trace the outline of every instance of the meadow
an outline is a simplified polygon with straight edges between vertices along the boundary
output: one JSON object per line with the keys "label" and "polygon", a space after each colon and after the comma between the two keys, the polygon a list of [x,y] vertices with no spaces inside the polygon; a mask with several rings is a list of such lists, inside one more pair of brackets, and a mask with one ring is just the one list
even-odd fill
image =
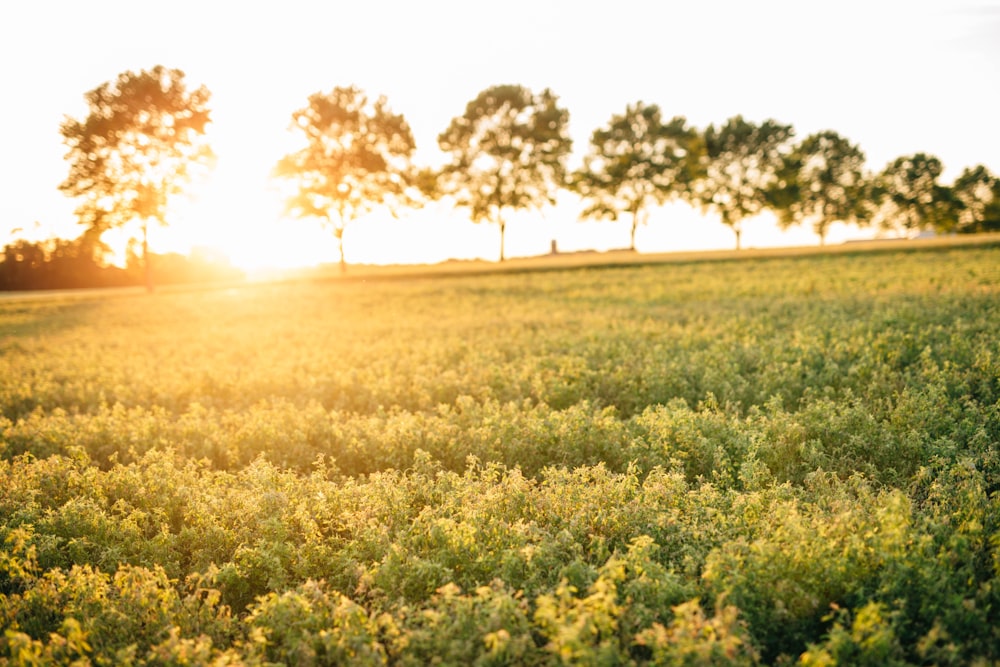
{"label": "meadow", "polygon": [[695,258],[662,262],[533,266],[504,271],[452,271],[172,290],[43,295],[0,300],[0,664],[425,665],[669,664],[1000,665],[1000,242],[972,244]]}

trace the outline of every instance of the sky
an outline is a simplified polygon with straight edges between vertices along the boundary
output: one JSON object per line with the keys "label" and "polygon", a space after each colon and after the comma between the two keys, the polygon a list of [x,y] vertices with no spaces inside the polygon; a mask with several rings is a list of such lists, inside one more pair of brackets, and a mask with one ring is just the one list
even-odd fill
{"label": "sky", "polygon": [[[418,163],[440,164],[437,137],[480,91],[495,84],[516,83],[538,91],[549,87],[569,111],[574,147],[571,165],[580,164],[591,133],[636,100],[659,105],[668,118],[679,114],[700,129],[738,114],[757,122],[770,118],[793,125],[797,138],[831,128],[862,147],[873,172],[899,156],[922,152],[936,155],[946,167],[942,181],[948,184],[966,167],[982,164],[1000,175],[1000,0],[707,0],[691,1],[421,0],[228,3],[207,1],[38,0],[0,4],[0,244],[17,237],[76,236],[72,202],[57,190],[68,171],[59,126],[65,116],[84,117],[84,93],[123,73],[162,65],[183,70],[189,86],[204,85],[212,92],[210,140],[219,160],[213,173],[172,210],[169,227],[151,232],[153,251],[189,251],[192,246],[216,246],[242,266],[286,266],[337,260],[333,234],[310,221],[282,219],[279,193],[268,177],[275,161],[298,145],[288,128],[292,112],[304,106],[309,94],[355,84],[371,96],[386,95],[391,109],[406,116],[416,138]],[[498,229],[469,223],[467,214],[439,204],[394,220],[378,213],[349,225],[344,239],[348,262],[406,262],[498,256]],[[627,247],[630,223],[579,222],[575,202],[563,200],[556,209],[514,218],[506,230],[509,256],[546,253],[554,239],[563,250]],[[679,203],[656,211],[636,238],[640,252],[732,247],[734,235],[719,223]],[[765,216],[744,226],[743,247],[815,244],[818,239],[806,228],[778,234]],[[832,230],[828,243],[871,234],[849,227]],[[127,232],[107,239],[122,244]]]}

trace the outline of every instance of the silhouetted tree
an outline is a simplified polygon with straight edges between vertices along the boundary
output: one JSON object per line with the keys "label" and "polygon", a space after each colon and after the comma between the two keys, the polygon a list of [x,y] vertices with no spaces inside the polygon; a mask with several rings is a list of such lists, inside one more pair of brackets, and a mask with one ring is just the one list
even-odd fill
{"label": "silhouetted tree", "polygon": [[3,256],[3,260],[0,264],[0,285],[5,290],[17,290],[30,289],[32,284],[32,278],[44,265],[47,258],[44,244],[20,239],[5,246]]}
{"label": "silhouetted tree", "polygon": [[872,179],[865,201],[870,219],[884,229],[918,232],[931,228],[941,231],[948,231],[954,227],[954,208],[949,189],[937,182],[943,170],[942,164],[936,157],[921,153],[900,157],[890,163]]}
{"label": "silhouetted tree", "polygon": [[35,242],[19,239],[5,246],[0,257],[0,290],[26,290],[116,286],[128,284],[129,276],[121,269],[106,264],[103,260],[108,248],[88,234],[84,234],[79,238],[71,240],[56,238]]}
{"label": "silhouetted tree", "polygon": [[505,260],[505,209],[529,209],[555,203],[555,192],[564,184],[566,176],[566,160],[571,148],[568,126],[569,112],[557,105],[557,98],[548,88],[538,95],[519,85],[498,85],[485,90],[468,103],[464,114],[453,119],[449,126],[438,138],[440,148],[451,155],[451,162],[441,170],[441,193],[453,196],[457,206],[468,207],[474,222],[485,221],[498,224],[500,232],[500,262]]}
{"label": "silhouetted tree", "polygon": [[76,211],[80,221],[98,234],[111,227],[118,227],[135,220],[140,220],[147,289],[152,290],[152,277],[148,255],[148,225],[151,220],[165,226],[169,199],[189,183],[194,167],[208,164],[213,156],[205,140],[206,127],[210,121],[208,108],[209,92],[204,86],[188,91],[181,70],[157,66],[150,70],[121,73],[115,81],[105,83],[85,95],[89,113],[82,121],[67,117],[61,125],[61,133],[69,150],[65,158],[70,162],[69,175],[59,188],[68,195],[82,200]]}
{"label": "silhouetted tree", "polygon": [[612,116],[607,126],[594,131],[590,140],[590,146],[582,167],[571,177],[571,185],[584,199],[587,205],[581,215],[586,218],[617,220],[621,214],[628,213],[631,219],[630,249],[635,250],[636,228],[647,221],[649,208],[686,194],[698,168],[699,133],[687,125],[685,118],[678,116],[664,124],[660,107],[640,102],[627,107],[625,113]]}
{"label": "silhouetted tree", "polygon": [[343,236],[346,225],[379,204],[386,205],[394,212],[398,205],[415,203],[415,199],[408,194],[411,181],[417,181],[417,186],[424,186],[421,178],[415,178],[410,160],[415,147],[411,130],[403,116],[391,112],[383,96],[371,103],[362,91],[354,87],[338,87],[327,93],[315,93],[309,97],[307,106],[293,113],[292,128],[303,132],[306,142],[303,148],[280,159],[274,170],[274,176],[294,181],[297,189],[286,201],[287,213],[299,217],[317,217],[332,227],[339,244],[341,270],[346,271],[343,243]]}
{"label": "silhouetted tree", "polygon": [[984,165],[977,165],[975,168],[965,168],[950,188],[957,207],[955,214],[958,232],[968,233],[1000,230],[1000,179],[996,178]]}
{"label": "silhouetted tree", "polygon": [[769,119],[758,125],[735,116],[721,127],[709,126],[704,132],[705,152],[704,174],[695,184],[694,196],[704,209],[718,214],[724,224],[732,228],[736,236],[736,249],[741,249],[742,222],[747,218],[757,215],[772,205],[772,191],[783,186],[780,180],[793,133],[792,127]]}
{"label": "silhouetted tree", "polygon": [[830,226],[836,222],[858,224],[861,216],[860,202],[865,191],[864,154],[858,147],[832,130],[811,134],[800,142],[786,159],[785,172],[779,180],[783,182],[774,192],[773,202],[778,214],[779,225],[786,228],[794,224],[810,224],[823,245]]}

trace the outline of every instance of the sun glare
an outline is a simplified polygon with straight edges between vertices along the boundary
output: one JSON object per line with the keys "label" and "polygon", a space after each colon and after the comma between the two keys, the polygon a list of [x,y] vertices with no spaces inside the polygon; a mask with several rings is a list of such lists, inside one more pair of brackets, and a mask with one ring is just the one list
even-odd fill
{"label": "sun glare", "polygon": [[247,270],[298,268],[332,260],[336,252],[334,238],[315,221],[289,220],[282,218],[280,202],[265,188],[259,185],[220,182],[218,186],[192,202],[178,214],[178,223],[162,231],[165,245],[173,246],[179,252],[184,252],[186,248],[207,247],[217,249],[236,267]]}
{"label": "sun glare", "polygon": [[[316,219],[297,219],[284,214],[284,198],[289,194],[288,183],[271,177],[280,158],[298,149],[301,139],[295,131],[260,133],[259,122],[231,110],[240,106],[221,106],[210,127],[208,139],[218,159],[205,180],[191,183],[185,195],[172,200],[166,227],[150,227],[150,249],[155,253],[177,253],[222,258],[248,273],[304,268],[337,263],[341,254],[335,233]],[[344,257],[348,264],[432,264],[454,260],[498,260],[501,236],[497,224],[470,222],[467,209],[457,209],[448,201],[427,202],[423,208],[401,210],[397,219],[381,208],[348,223],[343,236]],[[575,196],[563,193],[556,206],[539,211],[506,212],[505,254],[511,258],[544,255],[555,249],[560,252],[605,251],[626,248],[629,244],[630,218],[614,222],[580,221],[581,204]],[[732,230],[684,203],[675,203],[652,210],[648,224],[636,230],[636,250],[645,253],[710,250],[734,247]],[[746,220],[742,239],[746,248],[785,245],[814,245],[818,239],[806,227],[781,232],[770,217]],[[296,102],[274,101],[274,108],[267,108],[270,126],[279,128]],[[129,238],[136,230],[110,233],[106,238],[121,261]],[[826,242],[835,243],[860,230],[832,229]],[[434,154],[424,156],[425,162],[434,162]]]}
{"label": "sun glare", "polygon": [[[217,183],[217,188],[178,208],[176,219],[168,228],[151,230],[151,243],[156,252],[190,252],[197,249],[217,251],[235,266],[248,272],[305,268],[338,262],[339,252],[333,231],[316,220],[284,217],[278,193],[267,184]],[[378,210],[349,224],[342,239],[348,264],[433,264],[450,260],[497,259],[500,235],[495,224],[472,223],[440,202],[420,210],[403,212],[398,219]],[[537,213],[512,216],[507,229],[507,248],[510,257],[546,254],[555,247],[559,252],[604,251],[628,247],[628,225],[624,223],[580,222],[575,215],[541,215]],[[647,253],[708,250],[732,247],[732,230],[684,205],[672,205],[654,213],[649,224],[637,230],[637,250]],[[816,244],[816,237],[807,229],[780,230],[768,216],[759,216],[744,225],[745,248]],[[866,234],[841,225],[830,229],[827,243],[837,243]]]}
{"label": "sun glare", "polygon": [[[248,146],[232,140],[233,136],[220,136],[217,145],[218,163],[207,179],[191,188],[191,195],[175,200],[166,228],[151,228],[149,241],[154,252],[200,253],[223,257],[234,266],[249,273],[311,267],[338,262],[339,252],[336,236],[317,219],[295,219],[284,214],[282,185],[271,178],[271,168],[289,146],[280,144]],[[343,237],[345,259],[350,264],[431,264],[454,260],[497,260],[499,253],[499,230],[495,224],[469,222],[467,214],[443,201],[427,203],[422,209],[400,211],[398,219],[379,209],[348,224]],[[555,248],[560,252],[603,251],[628,247],[629,222],[580,222],[577,202],[561,200],[555,209],[509,214],[505,243],[508,257],[543,255]],[[653,211],[648,224],[637,229],[636,247],[642,253],[708,250],[733,247],[732,230],[683,203],[674,203]],[[746,248],[785,245],[814,245],[818,239],[805,227],[781,232],[771,219],[747,219],[743,237]],[[862,231],[834,228],[826,240],[834,244]],[[123,259],[127,234],[112,245]]]}

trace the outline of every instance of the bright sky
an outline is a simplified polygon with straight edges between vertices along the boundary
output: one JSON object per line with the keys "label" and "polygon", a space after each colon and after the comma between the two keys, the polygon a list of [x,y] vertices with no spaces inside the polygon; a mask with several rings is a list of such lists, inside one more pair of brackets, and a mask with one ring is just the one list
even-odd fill
{"label": "bright sky", "polygon": [[[737,114],[758,122],[770,117],[793,125],[798,137],[832,128],[861,146],[873,171],[901,155],[927,151],[943,160],[947,184],[965,167],[981,163],[1000,175],[1000,0],[689,0],[605,1],[507,0],[493,3],[447,0],[349,2],[295,0],[267,3],[122,0],[38,0],[0,4],[0,244],[18,227],[26,237],[76,236],[72,202],[56,190],[68,172],[58,128],[64,115],[84,116],[83,94],[122,72],[162,65],[183,70],[190,85],[205,84],[212,93],[212,144],[219,158],[216,170],[173,215],[170,227],[152,235],[153,250],[186,252],[192,245],[217,246],[242,265],[290,265],[336,260],[334,236],[305,221],[279,219],[281,204],[267,177],[275,161],[295,144],[287,129],[292,112],[305,104],[308,94],[354,83],[372,96],[386,95],[393,110],[406,116],[416,136],[419,162],[440,163],[436,137],[479,91],[500,82],[552,89],[569,110],[575,165],[582,159],[590,133],[635,100],[659,104],[667,116],[682,115],[699,129]],[[359,220],[344,235],[348,261],[438,261],[451,257],[496,259],[499,243],[496,227],[466,223],[464,215],[438,205],[395,221],[378,217]],[[511,222],[507,235],[508,255],[546,253],[553,238],[563,250],[628,246],[628,223],[578,223],[573,204]],[[655,213],[636,239],[640,251],[663,251],[733,246],[731,231],[679,205]],[[765,219],[745,226],[744,247],[816,243],[808,229],[777,234]],[[829,243],[863,234],[849,228],[832,232]]]}

